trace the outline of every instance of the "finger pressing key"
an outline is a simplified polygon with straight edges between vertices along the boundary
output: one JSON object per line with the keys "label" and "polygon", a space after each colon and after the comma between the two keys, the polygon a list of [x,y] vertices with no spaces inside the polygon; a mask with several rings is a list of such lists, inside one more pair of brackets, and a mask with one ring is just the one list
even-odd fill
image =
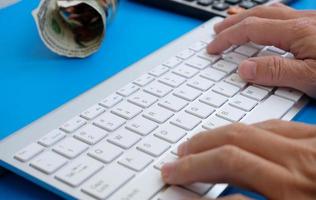
{"label": "finger pressing key", "polygon": [[[269,19],[283,19],[283,20],[296,18],[299,16],[298,12],[289,7],[286,6],[282,4],[284,6],[258,6],[252,9],[246,10],[242,12],[238,11],[236,14],[238,15],[231,16],[227,18],[221,22],[216,25],[215,25],[214,29],[216,33],[219,33],[235,24],[236,24],[247,18],[252,16],[257,17]],[[231,6],[232,10],[236,10],[236,7],[232,7]]]}
{"label": "finger pressing key", "polygon": [[[230,27],[219,33],[209,45],[207,49],[209,54],[218,54],[227,49],[233,45],[239,45],[244,44],[251,41],[257,44],[264,45],[271,45],[285,50],[289,50],[292,44],[305,33],[299,31],[304,30],[304,26],[309,24],[308,20],[305,24],[300,24],[300,21],[294,20],[274,20],[255,17],[248,17],[242,21]],[[296,34],[299,32],[301,34]]]}
{"label": "finger pressing key", "polygon": [[277,185],[281,185],[289,181],[289,173],[283,168],[260,157],[236,147],[227,145],[221,147],[203,152],[198,154],[190,155],[182,158],[175,162],[165,164],[162,168],[162,177],[165,182],[171,184],[189,184],[195,182],[228,183],[243,187],[253,189],[264,194],[266,194],[267,198],[271,197],[274,189],[271,184],[265,184],[269,182],[277,183]]}

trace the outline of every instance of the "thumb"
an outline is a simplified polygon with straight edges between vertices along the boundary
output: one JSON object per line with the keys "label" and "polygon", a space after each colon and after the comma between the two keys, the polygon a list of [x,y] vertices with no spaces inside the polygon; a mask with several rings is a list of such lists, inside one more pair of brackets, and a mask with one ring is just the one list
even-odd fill
{"label": "thumb", "polygon": [[261,57],[252,58],[242,62],[239,67],[238,72],[241,78],[248,82],[270,86],[290,87],[295,89],[304,90],[304,83],[306,83],[306,74],[310,71],[308,65],[304,61],[300,60],[289,59],[281,57],[275,56],[267,56]]}

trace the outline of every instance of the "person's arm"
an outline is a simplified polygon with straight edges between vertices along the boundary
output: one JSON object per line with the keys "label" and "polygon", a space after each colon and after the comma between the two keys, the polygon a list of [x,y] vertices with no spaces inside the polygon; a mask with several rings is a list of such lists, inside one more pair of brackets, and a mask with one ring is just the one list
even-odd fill
{"label": "person's arm", "polygon": [[281,6],[278,3],[277,6],[260,6],[238,15],[227,18],[222,22],[215,26],[215,31],[217,34],[213,42],[208,45],[208,52],[212,54],[220,53],[232,45],[241,45],[250,41],[262,45],[272,45],[295,54],[295,59],[291,59],[275,56],[271,56],[251,58],[240,64],[238,72],[240,76],[246,81],[270,86],[279,86],[295,88],[304,92],[310,96],[316,98],[316,11],[297,11],[285,6]]}
{"label": "person's arm", "polygon": [[[252,125],[235,124],[204,132],[195,136],[190,140],[180,145],[178,152],[180,159],[173,163],[168,163],[162,167],[162,176],[164,181],[170,184],[189,184],[195,182],[227,183],[257,191],[272,200],[296,200],[300,199],[309,200],[316,200],[316,127],[298,123],[273,120]],[[235,196],[228,199],[245,199],[240,196]]]}
{"label": "person's arm", "polygon": [[[296,200],[300,199],[309,200],[316,200],[316,126],[307,125],[299,123],[276,120],[272,120],[252,125],[235,124],[215,129],[197,135],[178,147],[179,159],[173,163],[168,163],[162,167],[162,177],[165,182],[171,184],[189,184],[194,182],[227,183],[254,190],[273,200]],[[249,82],[267,85],[292,87],[303,91],[312,97],[316,97],[316,12],[308,11],[297,11],[279,4],[272,7],[258,7],[236,16],[229,17],[214,28],[217,33],[216,39],[208,47],[209,53],[216,54],[235,44],[240,45],[250,41],[264,45],[273,45],[293,53],[297,59],[282,58],[270,56],[250,59],[240,64],[239,73],[242,78]],[[239,195],[222,198],[225,200],[243,200],[248,198]]]}

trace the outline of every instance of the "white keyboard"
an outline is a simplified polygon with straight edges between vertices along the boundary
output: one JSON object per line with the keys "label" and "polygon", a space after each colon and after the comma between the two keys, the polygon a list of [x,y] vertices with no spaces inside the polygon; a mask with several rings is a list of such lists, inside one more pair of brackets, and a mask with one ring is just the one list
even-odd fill
{"label": "white keyboard", "polygon": [[166,186],[161,179],[160,169],[163,164],[177,159],[176,149],[179,144],[200,132],[236,122],[251,123],[274,118],[290,119],[304,106],[303,93],[285,88],[275,88],[249,84],[240,79],[236,71],[240,62],[252,56],[273,55],[291,57],[292,55],[274,47],[265,47],[253,44],[232,47],[222,55],[208,55],[205,50],[207,43],[212,40],[212,26],[222,18],[215,18],[126,70],[52,113],[1,142],[1,159],[4,166],[66,197],[81,199],[117,200],[178,199],[203,196],[216,197],[225,189],[226,184],[209,184],[197,183],[185,186]]}

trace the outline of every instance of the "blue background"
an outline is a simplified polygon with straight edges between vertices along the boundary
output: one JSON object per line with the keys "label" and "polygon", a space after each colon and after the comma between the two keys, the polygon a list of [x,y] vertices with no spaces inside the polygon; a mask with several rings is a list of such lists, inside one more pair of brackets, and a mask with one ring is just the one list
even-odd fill
{"label": "blue background", "polygon": [[[68,101],[113,75],[145,56],[202,23],[203,21],[130,2],[125,0],[121,0],[118,14],[108,26],[106,40],[98,53],[86,59],[65,59],[50,52],[40,40],[32,17],[31,12],[38,4],[38,0],[25,0],[13,6],[0,11],[0,134],[0,140],[8,135]],[[0,177],[0,199],[60,199],[57,196],[9,172]],[[296,118],[296,120],[315,124],[316,103],[312,101]],[[316,3],[312,0],[299,0],[291,6],[300,9],[316,9]],[[226,193],[240,192],[242,190],[235,188],[229,188]]]}

